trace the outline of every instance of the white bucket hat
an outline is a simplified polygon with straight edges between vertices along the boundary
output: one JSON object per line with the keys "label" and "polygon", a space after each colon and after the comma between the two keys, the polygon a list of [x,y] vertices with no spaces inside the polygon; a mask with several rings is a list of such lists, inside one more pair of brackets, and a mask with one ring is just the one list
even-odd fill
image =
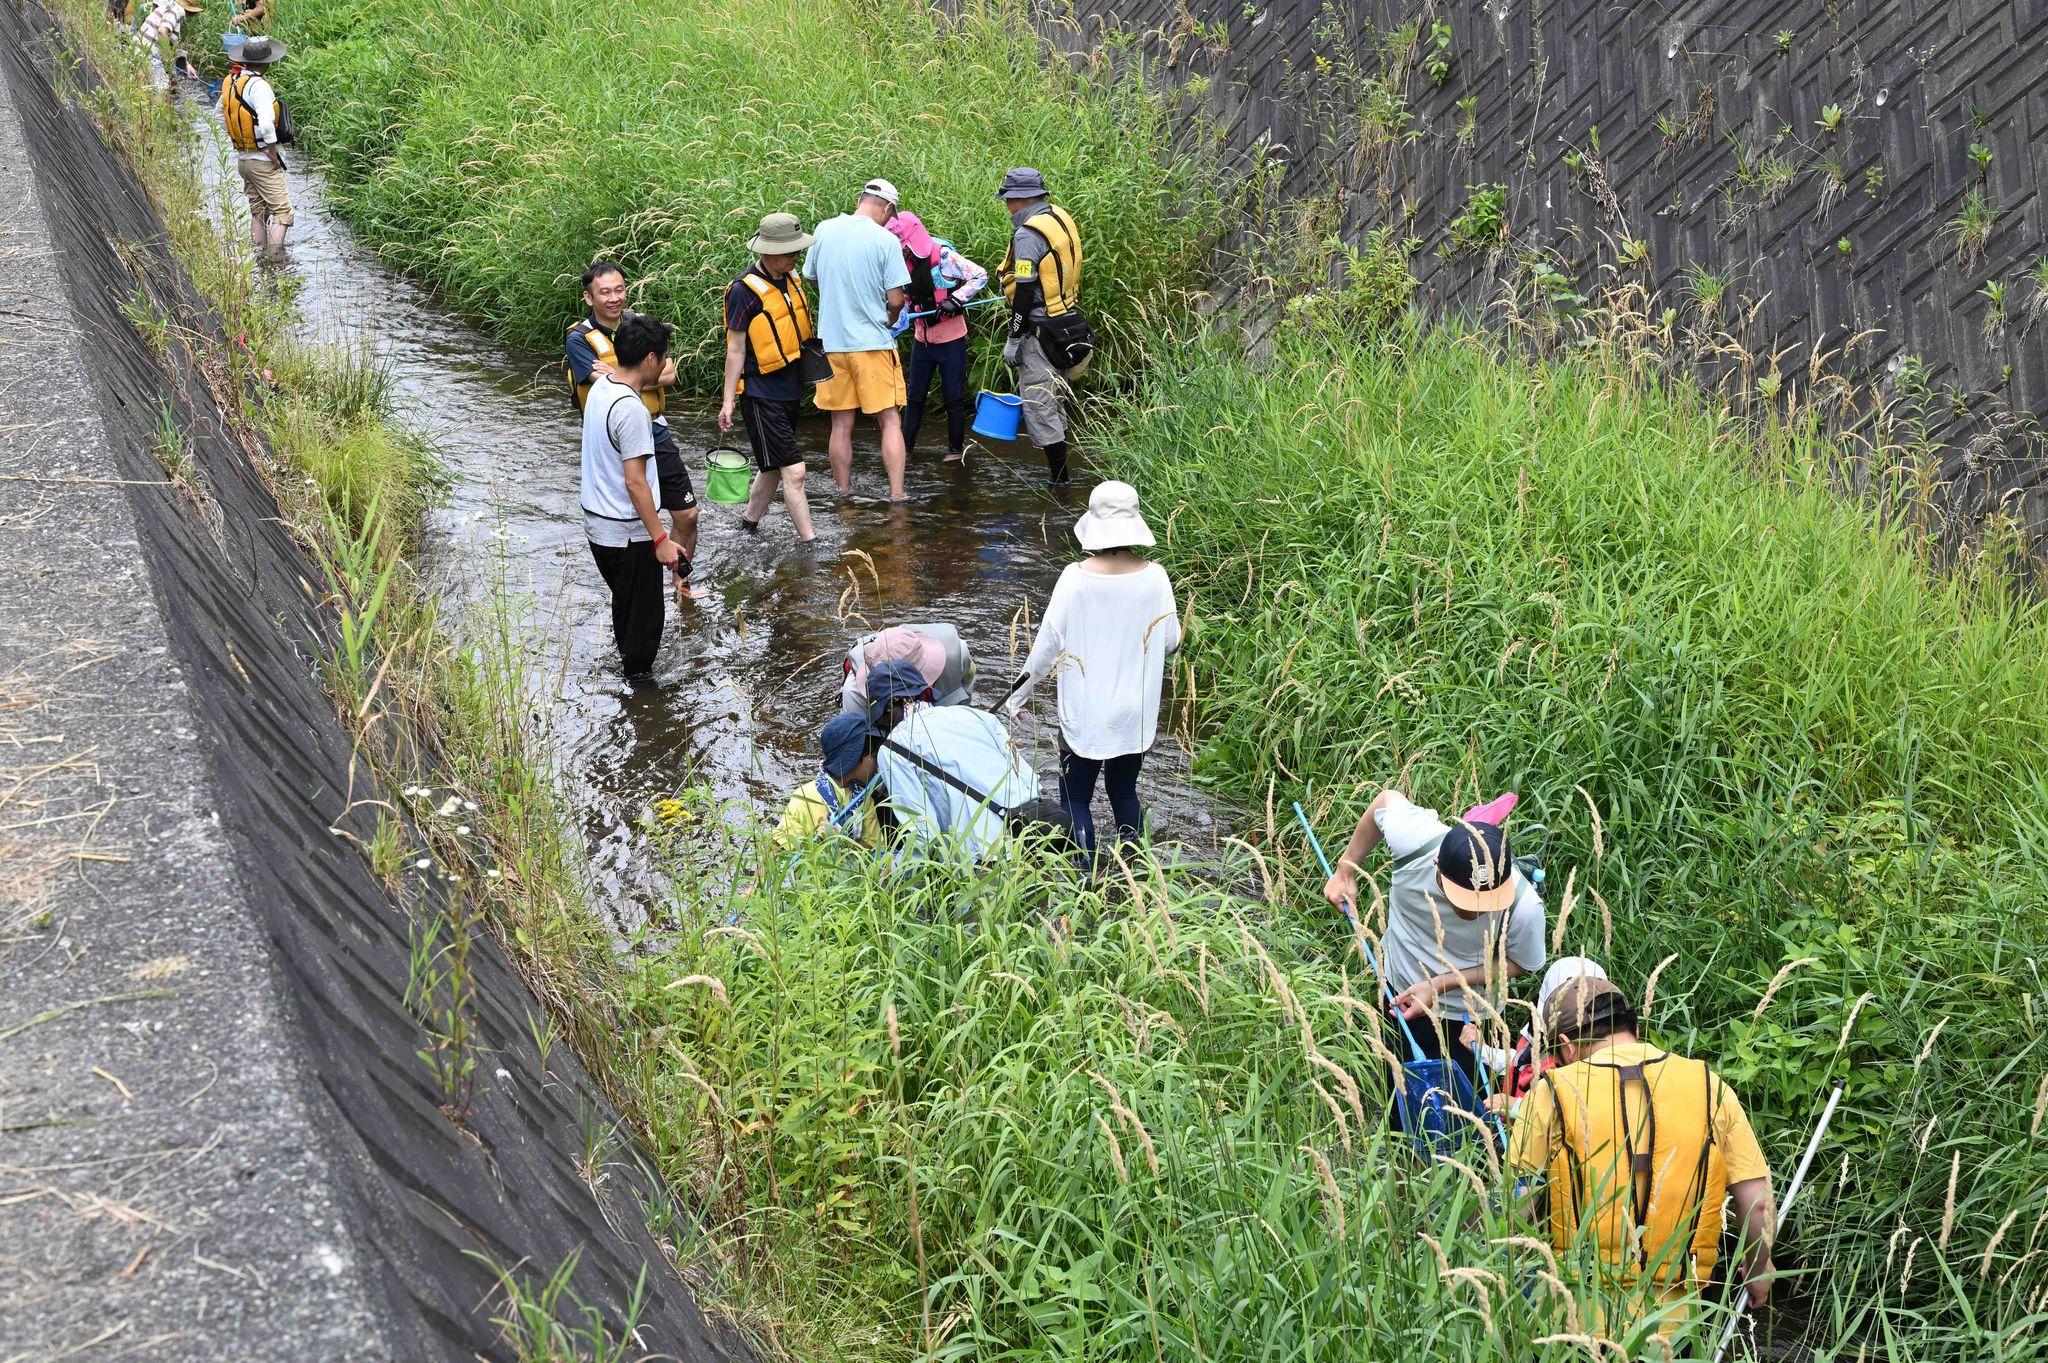
{"label": "white bucket hat", "polygon": [[1156,544],[1155,538],[1140,512],[1138,494],[1129,484],[1114,480],[1101,483],[1091,492],[1088,512],[1076,521],[1075,532],[1084,550],[1093,553],[1124,547],[1148,547]]}

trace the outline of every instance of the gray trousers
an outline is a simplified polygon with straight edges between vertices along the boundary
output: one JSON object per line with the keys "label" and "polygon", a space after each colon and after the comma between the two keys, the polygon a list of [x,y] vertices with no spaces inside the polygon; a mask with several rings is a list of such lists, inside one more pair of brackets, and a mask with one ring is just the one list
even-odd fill
{"label": "gray trousers", "polygon": [[1017,370],[1018,394],[1022,401],[1022,414],[1025,431],[1032,444],[1040,448],[1066,440],[1067,425],[1063,399],[1068,387],[1064,375],[1048,360],[1037,335],[1027,335],[1014,341],[1014,357],[1006,355]]}

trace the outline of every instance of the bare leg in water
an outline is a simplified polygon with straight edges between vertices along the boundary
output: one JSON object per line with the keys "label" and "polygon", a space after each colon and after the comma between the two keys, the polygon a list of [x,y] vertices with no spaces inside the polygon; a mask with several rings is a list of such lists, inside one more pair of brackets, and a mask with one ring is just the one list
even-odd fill
{"label": "bare leg in water", "polygon": [[[900,410],[891,408],[874,415],[880,434],[882,460],[889,485],[891,502],[907,501],[904,483],[907,458],[904,446]],[[848,409],[831,413],[828,459],[836,486],[842,493],[852,491],[852,441],[855,411]]]}
{"label": "bare leg in water", "polygon": [[800,541],[808,543],[815,539],[805,487],[806,470],[802,462],[781,469],[757,472],[750,488],[749,497],[743,513],[745,523],[750,528],[757,528],[767,511],[779,482],[782,489],[784,502]]}

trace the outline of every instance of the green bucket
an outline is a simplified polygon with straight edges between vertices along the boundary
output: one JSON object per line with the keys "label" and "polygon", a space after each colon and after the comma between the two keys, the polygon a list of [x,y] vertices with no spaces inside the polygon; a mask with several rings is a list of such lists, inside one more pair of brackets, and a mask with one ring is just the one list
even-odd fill
{"label": "green bucket", "polygon": [[713,448],[707,455],[707,497],[709,501],[722,504],[742,504],[748,499],[753,473],[752,460],[746,455],[731,448]]}

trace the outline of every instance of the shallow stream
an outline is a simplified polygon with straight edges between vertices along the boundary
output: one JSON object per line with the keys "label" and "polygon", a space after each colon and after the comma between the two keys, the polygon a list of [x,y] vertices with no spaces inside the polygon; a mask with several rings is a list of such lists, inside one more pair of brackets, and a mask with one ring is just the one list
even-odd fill
{"label": "shallow stream", "polygon": [[[825,466],[822,422],[803,432],[818,542],[800,546],[778,501],[756,537],[740,531],[738,508],[703,502],[696,580],[712,591],[703,601],[672,604],[653,683],[629,686],[620,679],[604,593],[583,535],[578,507],[578,427],[555,356],[519,351],[487,338],[443,309],[429,290],[387,267],[328,212],[321,175],[297,156],[289,175],[296,216],[283,271],[297,279],[297,310],[310,340],[367,348],[391,369],[398,419],[430,438],[452,483],[424,532],[426,572],[443,599],[469,612],[504,601],[535,642],[529,675],[549,714],[567,798],[586,832],[603,909],[624,929],[662,889],[641,852],[641,823],[652,801],[695,784],[771,815],[789,789],[816,772],[816,731],[837,708],[842,659],[859,632],[903,621],[948,620],[968,639],[980,666],[976,700],[985,706],[1000,697],[1030,641],[1024,620],[1036,616],[1063,566],[1077,556],[1070,525],[1086,505],[1087,474],[1072,489],[1049,489],[1035,449],[971,441],[965,468],[942,466],[943,416],[932,412],[908,470],[909,505],[888,506],[871,424],[857,428],[854,494],[837,495]],[[1186,742],[1163,731],[1141,783],[1156,835],[1211,855],[1218,835],[1209,798],[1191,785]],[[740,428],[721,438],[708,403],[672,400],[669,417],[704,498],[703,454],[714,445],[745,447]],[[1053,796],[1056,730],[1048,685],[1014,728]],[[685,333],[716,325],[712,318],[676,319]],[[577,300],[564,291],[561,324],[575,320]],[[1107,805],[1098,793],[1097,822],[1108,827]]]}

